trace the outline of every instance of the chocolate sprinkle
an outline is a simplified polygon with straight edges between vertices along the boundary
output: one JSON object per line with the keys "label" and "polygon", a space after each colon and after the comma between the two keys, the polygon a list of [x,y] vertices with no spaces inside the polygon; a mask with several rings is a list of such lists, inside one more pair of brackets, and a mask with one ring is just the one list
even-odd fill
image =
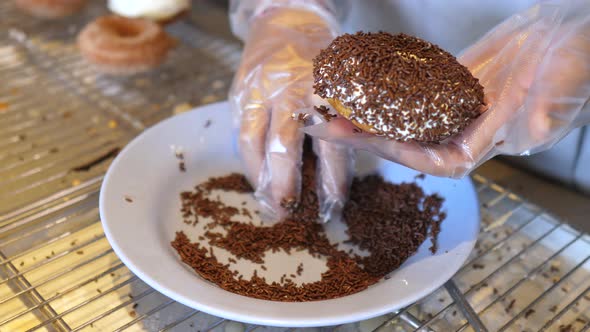
{"label": "chocolate sprinkle", "polygon": [[558,327],[559,328],[559,332],[572,332],[574,329],[572,324],[564,325],[563,324]]}
{"label": "chocolate sprinkle", "polygon": [[[186,218],[208,217],[213,220],[204,235],[210,247],[206,248],[200,242],[191,242],[185,233],[179,231],[171,244],[183,262],[191,267],[203,278],[228,291],[255,298],[278,301],[311,301],[335,298],[359,292],[376,283],[411,256],[428,237],[436,238],[439,230],[438,226],[445,216],[441,211],[442,199],[435,195],[428,196],[415,184],[406,183],[398,185],[385,182],[380,176],[374,175],[354,180],[349,203],[344,208],[344,222],[348,225],[349,242],[369,252],[369,256],[363,257],[346,253],[328,240],[322,224],[318,222],[319,210],[315,181],[316,159],[309,149],[304,153],[302,171],[302,190],[298,204],[292,207],[291,214],[285,219],[270,226],[260,226],[231,220],[242,211],[211,198],[213,190],[235,191],[244,193],[253,192],[244,175],[237,174],[211,179],[195,187],[194,191],[181,193],[182,211]],[[327,270],[318,281],[297,285],[292,279],[303,273],[303,264],[299,263],[295,273],[282,276],[280,282],[268,282],[255,271],[252,277],[247,280],[218,260],[211,249],[213,246],[227,250],[237,258],[250,260],[255,263],[264,264],[265,252],[306,250],[314,257],[326,257]],[[211,231],[216,226],[224,229],[224,233]],[[267,269],[263,264],[261,270]]]}
{"label": "chocolate sprinkle", "polygon": [[474,263],[473,265],[472,263],[472,268],[475,269],[484,269],[485,267],[485,265],[478,263]]}
{"label": "chocolate sprinkle", "polygon": [[478,80],[474,78],[467,68],[459,63],[454,56],[432,43],[404,34],[393,35],[385,32],[373,33],[359,32],[355,34],[346,34],[338,37],[314,59],[314,92],[322,98],[336,100],[351,111],[349,119],[373,129],[378,135],[401,141],[438,142],[461,131],[474,119],[480,115],[484,105],[484,91]]}
{"label": "chocolate sprinkle", "polygon": [[331,120],[337,116],[338,115],[332,114],[331,115],[329,108],[324,105],[320,105],[322,106],[314,106],[315,111],[321,115],[326,122],[330,122]]}
{"label": "chocolate sprinkle", "polygon": [[[403,262],[417,250],[419,245],[427,239],[430,230],[434,231],[432,239],[440,232],[439,225],[445,217],[444,213],[440,211],[443,199],[436,195],[426,196],[420,187],[413,183],[404,183],[396,185],[386,182],[379,175],[371,175],[366,177],[354,179],[349,200],[344,209],[343,216],[348,228],[351,243],[359,246],[359,248],[371,252],[370,256],[358,259],[367,271],[373,275],[384,275],[399,267]],[[436,245],[433,240],[433,252]]]}
{"label": "chocolate sprinkle", "polygon": [[303,263],[300,263],[297,268],[297,271],[296,272],[298,276],[301,276],[303,271]]}
{"label": "chocolate sprinkle", "polygon": [[309,118],[310,116],[310,114],[306,113],[299,113],[297,114],[293,113],[292,115],[292,119],[302,124],[305,124]]}
{"label": "chocolate sprinkle", "polygon": [[511,300],[507,307],[505,309],[506,313],[509,313],[510,311],[513,307],[515,303],[516,299],[512,299],[514,300]]}

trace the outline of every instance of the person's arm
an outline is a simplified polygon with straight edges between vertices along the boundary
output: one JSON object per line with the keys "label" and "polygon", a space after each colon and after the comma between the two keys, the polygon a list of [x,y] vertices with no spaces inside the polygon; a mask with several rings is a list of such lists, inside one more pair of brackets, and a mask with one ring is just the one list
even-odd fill
{"label": "person's arm", "polygon": [[401,143],[377,137],[359,138],[351,135],[350,124],[344,120],[333,121],[318,128],[310,127],[307,131],[319,137],[371,151],[383,157],[424,172],[440,176],[461,177],[495,155],[527,155],[548,149],[574,128],[590,122],[590,109],[588,102],[590,95],[590,8],[585,1],[566,1],[542,2],[506,20],[465,51],[459,58],[460,62],[468,67],[484,87],[488,111],[477,119],[461,134],[439,144]]}

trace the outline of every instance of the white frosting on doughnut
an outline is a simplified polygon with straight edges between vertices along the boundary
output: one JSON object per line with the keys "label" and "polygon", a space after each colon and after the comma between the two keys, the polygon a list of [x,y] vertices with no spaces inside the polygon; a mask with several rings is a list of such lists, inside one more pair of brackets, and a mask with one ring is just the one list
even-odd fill
{"label": "white frosting on doughnut", "polygon": [[190,6],[190,0],[108,0],[108,6],[111,11],[119,15],[132,18],[144,18],[158,20],[164,20],[172,17],[189,8]]}

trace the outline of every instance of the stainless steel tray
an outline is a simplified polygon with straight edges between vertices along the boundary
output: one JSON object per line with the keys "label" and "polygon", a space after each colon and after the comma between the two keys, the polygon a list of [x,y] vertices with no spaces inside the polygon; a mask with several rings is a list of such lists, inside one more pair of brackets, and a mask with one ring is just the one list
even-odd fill
{"label": "stainless steel tray", "polygon": [[[161,331],[217,331],[286,330],[231,322],[196,311],[173,301],[143,283],[120,262],[106,240],[98,216],[98,190],[103,176],[112,158],[100,159],[115,149],[120,148],[145,128],[173,114],[198,105],[225,99],[230,80],[240,55],[240,45],[207,33],[198,17],[201,3],[197,3],[193,17],[169,26],[169,31],[182,42],[162,67],[152,72],[125,78],[102,75],[80,58],[75,46],[75,36],[84,23],[106,12],[103,3],[94,1],[81,15],[57,22],[38,21],[18,12],[9,1],[2,1],[0,9],[0,331],[118,331],[122,330]],[[477,247],[467,263],[447,285],[417,303],[398,312],[362,322],[320,329],[343,331],[531,331],[590,330],[590,237],[573,229],[534,205],[477,175],[473,175],[482,205],[482,229]],[[89,163],[94,167],[80,170],[80,166]]]}

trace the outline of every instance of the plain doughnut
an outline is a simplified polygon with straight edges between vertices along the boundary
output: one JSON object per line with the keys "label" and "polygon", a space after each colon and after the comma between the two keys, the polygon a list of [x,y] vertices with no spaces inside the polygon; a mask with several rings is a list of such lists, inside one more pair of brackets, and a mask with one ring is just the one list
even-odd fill
{"label": "plain doughnut", "polygon": [[83,56],[90,62],[98,66],[101,70],[115,74],[130,74],[148,70],[161,64],[170,50],[175,45],[175,41],[166,33],[160,25],[152,21],[143,19],[131,19],[112,15],[101,17],[90,23],[81,31],[78,37],[78,46]]}

